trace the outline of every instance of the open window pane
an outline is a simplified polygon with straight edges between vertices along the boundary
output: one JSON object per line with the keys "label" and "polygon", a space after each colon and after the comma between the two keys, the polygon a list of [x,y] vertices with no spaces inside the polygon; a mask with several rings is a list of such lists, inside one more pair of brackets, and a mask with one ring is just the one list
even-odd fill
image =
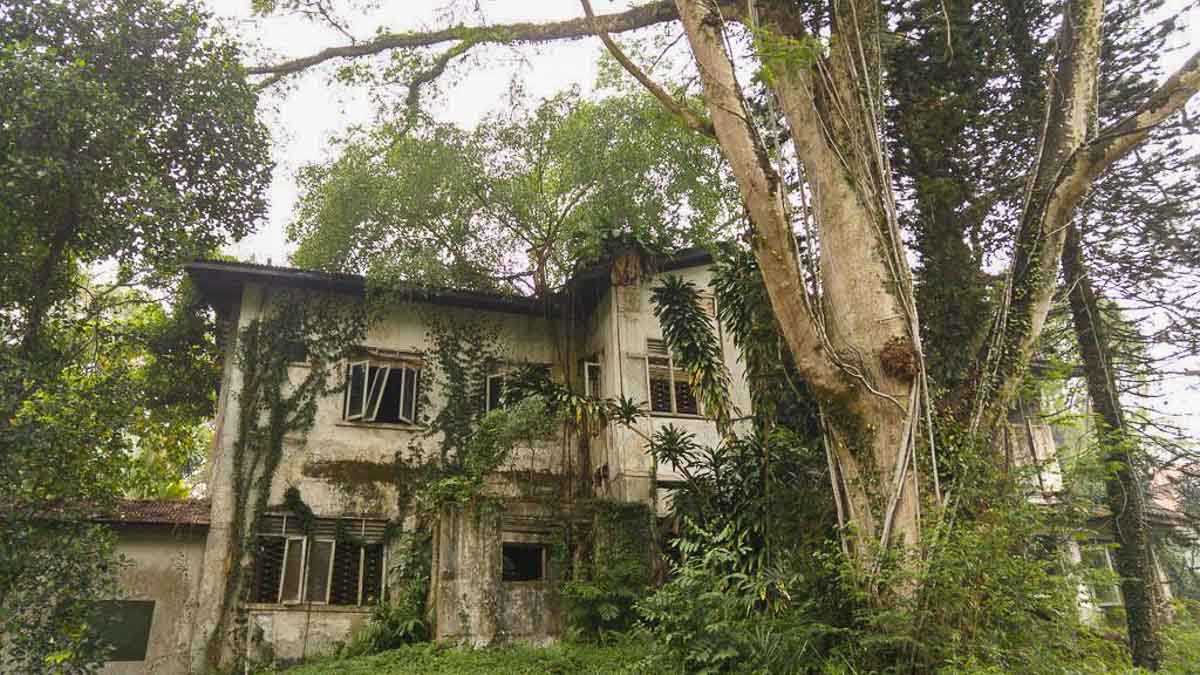
{"label": "open window pane", "polygon": [[366,409],[367,413],[366,421],[376,421],[380,411],[380,407],[385,389],[389,381],[392,369],[387,366],[374,366],[369,368],[369,378],[370,384],[368,390]]}
{"label": "open window pane", "polygon": [[419,405],[419,392],[420,370],[407,367],[403,369],[404,373],[403,385],[401,396],[399,417],[402,421],[416,424]]}
{"label": "open window pane", "polygon": [[599,363],[589,362],[584,366],[585,384],[585,396],[592,398],[600,398],[602,395],[600,383],[601,383],[601,368]]}
{"label": "open window pane", "polygon": [[[1109,550],[1103,546],[1086,546],[1081,551],[1083,564],[1090,569],[1102,572],[1113,572]],[[1097,605],[1102,607],[1120,605],[1121,601],[1120,593],[1116,584],[1105,581],[1097,581],[1090,584],[1093,597]]]}
{"label": "open window pane", "polygon": [[367,397],[368,371],[369,366],[367,361],[362,361],[349,364],[347,375],[347,389],[346,387],[344,418],[348,420],[362,419],[364,415]]}
{"label": "open window pane", "polygon": [[311,602],[324,603],[328,600],[329,581],[334,549],[334,541],[314,541],[310,547],[307,577],[306,600]]}
{"label": "open window pane", "polygon": [[488,376],[487,381],[486,411],[499,409],[502,405],[502,400],[504,384],[504,377],[502,374]]}
{"label": "open window pane", "polygon": [[287,539],[284,560],[284,565],[279,602],[284,603],[294,603],[300,601],[301,583],[304,558],[304,538]]}

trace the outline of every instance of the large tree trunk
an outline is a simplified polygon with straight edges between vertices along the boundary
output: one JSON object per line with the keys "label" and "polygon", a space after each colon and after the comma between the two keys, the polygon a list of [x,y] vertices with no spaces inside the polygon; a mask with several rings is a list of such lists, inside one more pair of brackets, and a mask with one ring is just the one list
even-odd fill
{"label": "large tree trunk", "polygon": [[[852,523],[853,549],[863,571],[873,571],[877,551],[895,543],[911,549],[919,543],[917,478],[912,456],[921,358],[915,339],[915,312],[908,269],[898,250],[894,222],[889,219],[890,181],[878,149],[873,105],[862,106],[859,78],[870,78],[874,66],[862,62],[850,45],[873,38],[876,32],[847,19],[841,25],[846,38],[827,61],[841,87],[817,84],[812,68],[774,63],[775,88],[813,195],[813,211],[821,242],[819,268],[822,288],[812,298],[804,286],[786,190],[752,121],[726,45],[723,18],[713,5],[692,0],[677,0],[679,13],[700,72],[707,106],[718,141],[730,162],[755,233],[755,252],[773,308],[799,369],[820,401],[835,462],[835,495]],[[773,18],[772,28],[790,36],[803,33],[798,21],[784,15]],[[860,113],[829,122],[816,102],[818,88],[826,105]],[[857,15],[873,21],[871,2],[862,2]],[[847,2],[844,15],[855,14]]]}
{"label": "large tree trunk", "polygon": [[1077,227],[1073,224],[1068,231],[1063,257],[1064,277],[1069,289],[1069,304],[1092,407],[1098,420],[1098,438],[1111,472],[1106,482],[1108,505],[1112,513],[1111,525],[1117,545],[1117,570],[1121,577],[1120,589],[1125,608],[1133,665],[1151,670],[1159,669],[1162,651],[1156,582],[1145,514],[1145,496],[1137,474],[1134,454],[1138,449],[1137,441],[1125,427],[1123,410],[1111,365],[1108,338],[1098,296],[1087,273]]}

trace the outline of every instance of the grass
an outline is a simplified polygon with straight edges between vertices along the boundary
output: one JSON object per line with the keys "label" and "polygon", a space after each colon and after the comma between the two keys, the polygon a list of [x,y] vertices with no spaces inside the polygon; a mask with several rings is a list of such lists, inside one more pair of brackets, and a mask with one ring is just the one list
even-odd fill
{"label": "grass", "polygon": [[647,655],[647,644],[636,640],[624,640],[613,644],[601,645],[565,643],[543,648],[516,646],[484,650],[440,649],[429,643],[415,644],[369,656],[353,658],[331,658],[302,665],[286,671],[286,675],[315,675],[329,673],[340,675],[439,675],[470,675],[474,674],[517,675],[582,673],[603,675],[637,673],[636,664]]}

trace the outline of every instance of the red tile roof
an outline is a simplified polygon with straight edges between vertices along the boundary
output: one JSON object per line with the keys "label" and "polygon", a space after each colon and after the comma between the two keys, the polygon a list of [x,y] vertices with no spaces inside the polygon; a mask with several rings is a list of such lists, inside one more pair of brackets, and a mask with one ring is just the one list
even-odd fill
{"label": "red tile roof", "polygon": [[184,500],[122,500],[114,513],[97,516],[96,520],[103,522],[119,523],[190,525],[201,525],[206,526],[210,524],[210,500],[186,499]]}

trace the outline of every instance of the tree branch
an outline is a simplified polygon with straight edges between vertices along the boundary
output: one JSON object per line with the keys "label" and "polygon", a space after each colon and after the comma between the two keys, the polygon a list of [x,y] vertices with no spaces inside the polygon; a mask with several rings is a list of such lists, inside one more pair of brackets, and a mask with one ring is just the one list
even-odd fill
{"label": "tree branch", "polygon": [[541,24],[526,22],[489,26],[455,26],[439,30],[424,32],[385,33],[370,40],[350,45],[328,48],[314,54],[273,64],[250,67],[247,72],[252,75],[271,75],[273,81],[282,76],[297,73],[331,60],[359,58],[378,54],[392,50],[430,47],[449,42],[470,42],[474,45],[493,43],[497,44],[536,43],[592,37],[597,29],[607,33],[620,33],[678,19],[678,13],[670,0],[660,0],[654,3],[638,7],[619,13],[597,16],[594,23],[585,17]]}
{"label": "tree branch", "polygon": [[659,100],[666,109],[678,117],[687,128],[715,139],[715,132],[711,122],[703,119],[683,103],[679,102],[654,81],[630,59],[612,39],[608,32],[601,29],[594,14],[589,0],[580,0],[585,14],[594,27],[596,34],[601,40],[609,52],[621,66]]}
{"label": "tree branch", "polygon": [[974,431],[1002,417],[1031,358],[1033,347],[1043,328],[1055,290],[1067,226],[1076,207],[1090,186],[1090,180],[1074,180],[1064,183],[1062,176],[1071,174],[1077,151],[1084,146],[1094,114],[1099,66],[1100,30],[1103,8],[1102,0],[1070,0],[1064,11],[1055,67],[1047,86],[1045,124],[1036,165],[1027,184],[1027,196],[1014,246],[1013,259],[1003,302],[993,322],[982,365],[971,423]]}
{"label": "tree branch", "polygon": [[719,20],[706,3],[679,1],[680,13],[700,74],[707,106],[711,114],[715,133],[729,162],[756,233],[755,251],[774,312],[800,372],[810,386],[824,396],[839,395],[847,390],[847,382],[823,346],[815,322],[804,302],[805,294],[788,212],[784,199],[782,179],[771,163],[763,141],[752,124],[734,72],[733,64],[724,42]]}

